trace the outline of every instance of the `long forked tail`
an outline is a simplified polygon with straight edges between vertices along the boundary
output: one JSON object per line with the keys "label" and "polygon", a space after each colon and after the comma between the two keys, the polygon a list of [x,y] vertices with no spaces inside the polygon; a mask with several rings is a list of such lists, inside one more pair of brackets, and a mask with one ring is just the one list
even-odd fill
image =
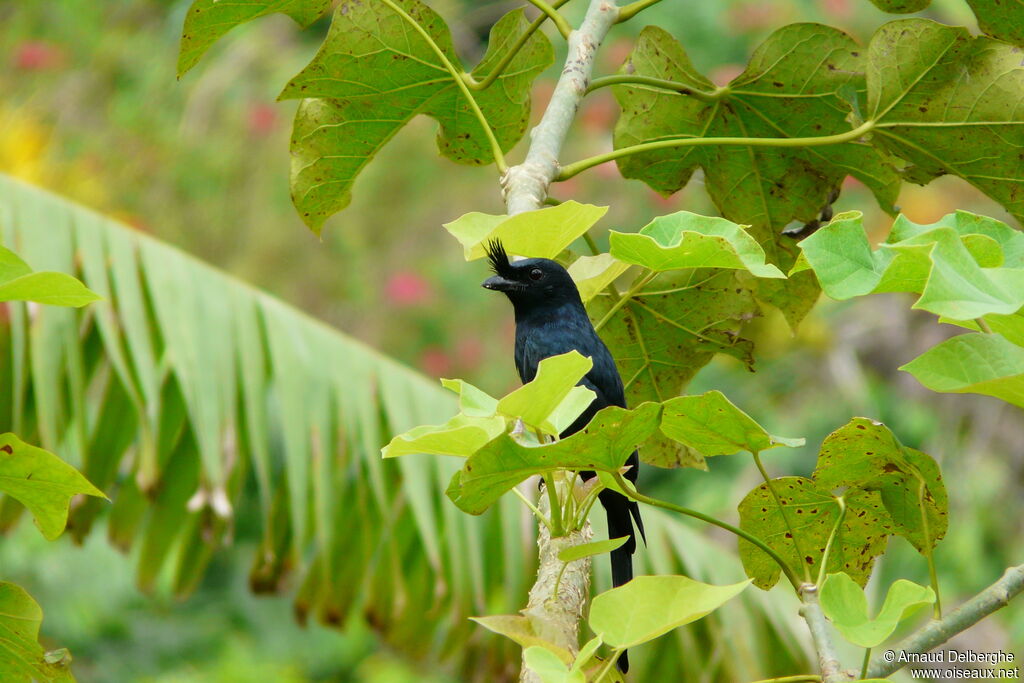
{"label": "long forked tail", "polygon": [[[634,517],[642,538],[644,534],[637,503],[628,499],[616,491],[606,489],[599,494],[599,498],[607,514],[608,535],[610,539],[628,536],[627,542],[610,553],[613,586],[617,587],[625,584],[633,578],[632,556],[636,548],[636,534],[633,521]],[[617,662],[618,667],[623,673],[627,672],[629,666],[627,653],[623,651]]]}

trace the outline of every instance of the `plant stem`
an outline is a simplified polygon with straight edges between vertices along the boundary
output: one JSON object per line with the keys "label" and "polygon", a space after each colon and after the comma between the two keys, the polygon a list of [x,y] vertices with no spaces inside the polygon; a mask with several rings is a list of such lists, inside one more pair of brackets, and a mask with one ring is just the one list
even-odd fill
{"label": "plant stem", "polygon": [[425,29],[392,0],[380,0],[404,20],[423,38],[451,75],[466,100],[468,105],[480,124],[491,148],[495,164],[499,172],[503,174],[507,172],[508,167],[499,144],[489,123],[472,94],[460,71],[456,69],[441,49]]}
{"label": "plant stem", "polygon": [[539,123],[530,134],[531,144],[523,163],[510,168],[503,178],[507,212],[511,215],[539,208],[547,194],[548,186],[558,170],[558,157],[590,78],[596,51],[618,16],[618,8],[612,0],[591,0],[585,17],[578,29],[569,35],[567,58],[548,105]]}
{"label": "plant stem", "polygon": [[539,10],[551,20],[564,39],[568,40],[569,36],[571,32],[571,28],[565,18],[556,11],[556,9],[543,0],[526,0]]}
{"label": "plant stem", "polygon": [[822,585],[826,575],[826,569],[830,553],[836,536],[841,525],[844,520],[846,512],[846,507],[844,498],[840,496],[836,498],[840,510],[839,514],[828,538],[822,558],[818,576],[816,583],[819,587]]}
{"label": "plant stem", "polygon": [[[770,478],[765,469],[758,452],[751,453],[756,465],[764,480],[766,486],[774,499],[786,526],[790,533],[797,556],[802,558],[804,555],[799,546],[797,538],[787,517],[780,497],[774,487]],[[812,581],[809,569],[801,562],[804,574],[805,581],[809,583]]]}
{"label": "plant stem", "polygon": [[[471,90],[485,90],[498,79],[529,39],[548,18],[546,14],[541,14],[530,23],[525,30],[517,39],[495,67],[480,81],[476,81],[471,74],[465,73],[461,76]],[[554,9],[558,9],[569,0],[557,0],[550,5]]]}
{"label": "plant stem", "polygon": [[991,328],[982,316],[975,319],[978,324],[980,329],[987,334],[992,334],[993,332]]}
{"label": "plant stem", "polygon": [[545,515],[541,512],[539,508],[530,501],[517,487],[513,487],[512,490],[514,494],[518,496],[525,505],[531,510],[533,514],[551,530],[551,524]]}
{"label": "plant stem", "polygon": [[688,96],[703,102],[710,103],[718,101],[721,97],[729,92],[728,87],[721,87],[710,93],[696,89],[684,83],[652,77],[627,74],[617,74],[595,78],[587,88],[587,94],[602,88],[620,84],[631,84],[644,85],[671,91]]}
{"label": "plant stem", "polygon": [[922,474],[914,470],[919,481],[918,494],[918,505],[921,516],[922,528],[925,537],[923,546],[925,550],[924,554],[928,565],[931,585],[935,594],[935,602],[933,606],[933,619],[942,619],[942,612],[938,577],[934,561],[934,548],[924,499],[926,491],[926,482]]}
{"label": "plant stem", "polygon": [[868,121],[855,129],[835,135],[811,137],[755,138],[733,137],[693,137],[668,139],[628,146],[562,166],[554,180],[561,181],[566,180],[589,168],[620,158],[637,154],[664,149],[692,146],[732,145],[762,147],[805,147],[830,145],[853,141],[873,130],[877,124],[873,121]]}
{"label": "plant stem", "polygon": [[822,683],[838,683],[848,680],[843,672],[833,645],[826,618],[820,606],[818,586],[812,583],[806,583],[800,586],[799,593],[803,603],[800,612],[807,624],[810,631],[814,648],[817,654]]}
{"label": "plant stem", "polygon": [[681,514],[695,518],[723,529],[753,544],[772,558],[780,567],[783,573],[791,583],[795,590],[799,590],[801,583],[792,570],[776,552],[759,538],[741,529],[707,514],[688,508],[647,496],[636,491],[619,473],[614,473],[613,477],[628,497],[651,506],[660,507]]}
{"label": "plant stem", "polygon": [[550,511],[549,515],[551,524],[551,531],[552,537],[559,537],[565,534],[564,526],[562,522],[561,511],[553,474],[552,472],[546,472],[543,476],[546,491],[549,499]]}
{"label": "plant stem", "polygon": [[[1008,604],[1010,600],[1024,591],[1024,564],[1008,568],[1000,579],[939,620],[933,620],[916,632],[890,649],[896,652],[915,653],[928,652]],[[883,678],[904,667],[907,661],[886,662],[884,658],[875,658],[868,668],[868,677],[873,678]]]}
{"label": "plant stem", "polygon": [[596,331],[600,331],[603,327],[614,315],[620,309],[633,298],[636,293],[656,277],[660,273],[651,271],[645,276],[638,277],[630,289],[617,300],[609,310],[594,326]]}
{"label": "plant stem", "polygon": [[865,649],[865,651],[861,671],[860,677],[862,680],[867,678],[867,673],[870,661],[870,656],[873,649],[869,647]]}
{"label": "plant stem", "polygon": [[820,683],[821,679],[821,676],[812,674],[800,674],[802,675],[797,675],[773,678],[756,681],[753,683]]}
{"label": "plant stem", "polygon": [[599,683],[609,672],[617,660],[622,650],[618,649],[613,650],[595,678],[595,683]]}
{"label": "plant stem", "polygon": [[587,231],[583,235],[583,239],[594,256],[598,256],[601,252],[592,236]]}
{"label": "plant stem", "polygon": [[636,1],[620,8],[617,23],[621,23],[627,21],[643,10],[661,1],[662,0],[636,0]]}

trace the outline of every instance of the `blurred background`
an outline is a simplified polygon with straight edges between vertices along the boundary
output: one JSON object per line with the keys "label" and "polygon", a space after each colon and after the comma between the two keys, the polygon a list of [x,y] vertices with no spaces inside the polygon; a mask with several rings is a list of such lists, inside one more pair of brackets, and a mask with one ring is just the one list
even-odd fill
{"label": "blurred background", "polygon": [[[506,302],[479,289],[485,266],[463,262],[461,249],[440,226],[467,211],[503,212],[494,169],[458,166],[436,157],[433,121],[421,117],[401,131],[357,181],[352,206],[328,222],[321,241],[302,225],[288,199],[288,138],[296,102],[275,102],[278,91],[311,58],[328,28],[327,18],[304,32],[277,14],[234,30],[182,81],[175,81],[177,42],[189,0],[16,0],[0,6],[0,170],[108,213],[256,285],[433,377],[462,377],[496,394],[516,385],[511,359],[513,325]],[[931,454],[958,488],[951,489],[950,531],[936,552],[945,601],[950,606],[999,577],[1003,567],[1023,561],[1024,421],[1019,410],[986,396],[932,394],[895,369],[953,332],[900,296],[886,295],[841,304],[822,301],[795,336],[773,311],[757,322],[758,372],[752,375],[727,359],[718,359],[695,378],[690,393],[717,388],[775,433],[807,437],[807,448],[766,458],[773,475],[810,473],[821,438],[856,414],[883,420],[908,444]],[[252,548],[242,532],[234,549],[219,554],[198,592],[184,603],[136,591],[129,562],[95,532],[84,546],[46,542],[27,524],[0,540],[2,578],[20,583],[45,607],[44,641],[70,648],[81,681],[428,681],[421,668],[384,648],[355,618],[341,631],[299,626],[291,619],[290,596],[254,598],[245,587]],[[740,73],[752,49],[776,27],[799,20],[837,25],[863,43],[890,17],[865,0],[791,0],[695,2],[667,0],[613,32],[601,54],[597,74],[616,71],[643,24],[658,23],[681,39],[696,66],[720,84]],[[660,214],[682,209],[715,214],[698,178],[668,200],[605,165],[552,188],[553,197],[612,206],[600,229],[636,230]],[[735,519],[735,504],[758,480],[745,461],[721,458],[708,471],[646,471],[642,485],[650,494]],[[960,207],[1013,223],[1002,209],[963,182],[945,177],[925,187],[905,186],[898,204],[913,222],[928,223]],[[490,24],[517,3],[433,0],[429,4],[448,18],[458,48],[469,65],[482,53]],[[570,160],[607,150],[617,111],[609,89],[588,97],[562,158]],[[1019,608],[962,635],[961,647],[1024,650],[1024,619]],[[902,577],[927,583],[927,568],[906,541],[894,537],[871,587]],[[873,241],[884,240],[891,222],[859,184],[849,180],[835,210],[864,210]],[[969,6],[960,0],[937,1],[921,16],[976,28]],[[536,84],[535,119],[550,94],[563,53],[558,39],[556,65]],[[586,3],[573,2],[563,11],[575,23]],[[508,156],[514,164],[525,144]]]}

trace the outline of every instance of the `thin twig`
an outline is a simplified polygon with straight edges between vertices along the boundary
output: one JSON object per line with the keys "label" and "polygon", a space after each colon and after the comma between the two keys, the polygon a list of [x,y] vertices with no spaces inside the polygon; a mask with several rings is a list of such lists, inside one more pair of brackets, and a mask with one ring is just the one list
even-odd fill
{"label": "thin twig", "polygon": [[[1010,600],[1024,591],[1024,564],[1008,568],[1000,579],[953,611],[940,620],[933,620],[921,629],[890,649],[898,655],[905,653],[912,654],[928,652],[1008,604]],[[885,678],[906,665],[909,658],[896,656],[890,663],[883,657],[876,657],[868,668],[868,678]]]}
{"label": "thin twig", "polygon": [[571,32],[571,28],[563,16],[558,13],[554,7],[543,0],[526,0],[539,10],[551,20],[564,39],[568,40],[569,36]]}
{"label": "thin twig", "polygon": [[621,8],[620,7],[619,16],[616,23],[621,23],[627,21],[643,10],[661,1],[662,0],[637,0],[634,2]]}
{"label": "thin twig", "polygon": [[828,626],[826,618],[820,606],[818,586],[812,583],[806,583],[800,586],[799,593],[803,603],[800,612],[807,624],[811,635],[814,648],[817,654],[822,683],[838,683],[851,680],[843,671],[836,652]]}
{"label": "thin twig", "polygon": [[646,152],[692,146],[713,146],[718,145],[772,147],[804,147],[833,145],[852,141],[862,137],[876,127],[875,121],[868,121],[855,129],[835,135],[811,137],[753,138],[739,137],[683,137],[638,144],[621,148],[581,160],[562,167],[555,180],[564,181],[589,168],[624,157]]}
{"label": "thin twig", "polygon": [[[471,90],[485,90],[498,79],[529,39],[548,18],[546,14],[541,14],[528,25],[525,31],[521,34],[494,68],[480,81],[476,81],[471,74],[465,73],[461,76]],[[552,8],[557,9],[569,0],[558,0],[550,4]]]}

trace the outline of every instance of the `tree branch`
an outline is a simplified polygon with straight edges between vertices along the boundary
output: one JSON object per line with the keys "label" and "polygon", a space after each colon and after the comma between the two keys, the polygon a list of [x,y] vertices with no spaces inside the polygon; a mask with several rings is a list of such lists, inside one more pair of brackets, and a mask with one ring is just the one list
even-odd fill
{"label": "tree branch", "polygon": [[800,612],[807,624],[810,631],[814,648],[817,654],[822,683],[840,683],[853,680],[842,668],[837,656],[828,627],[826,618],[820,606],[818,585],[811,583],[806,583],[800,586],[800,596],[803,602]]}
{"label": "tree branch", "polygon": [[[1000,579],[953,611],[941,619],[932,621],[917,632],[889,649],[897,653],[923,653],[928,652],[1008,604],[1011,599],[1024,591],[1024,564],[1008,568]],[[904,667],[907,662],[901,661],[898,655],[892,662],[885,661],[884,657],[876,657],[868,668],[868,676],[872,678],[883,678]]]}
{"label": "tree branch", "polygon": [[[579,650],[578,637],[579,625],[589,592],[591,567],[591,561],[589,557],[566,564],[558,558],[559,552],[566,548],[590,542],[594,534],[589,524],[567,535],[552,538],[550,531],[546,525],[541,524],[538,537],[539,559],[537,577],[529,595],[528,605],[522,612],[529,620],[534,634],[575,654]],[[521,683],[541,683],[541,678],[524,664],[521,669],[520,678]],[[559,511],[549,512],[546,499],[542,498],[539,508],[553,517]]]}
{"label": "tree branch", "polygon": [[[540,208],[545,201],[549,184],[558,170],[558,157],[588,84],[596,51],[619,14],[614,0],[592,0],[580,28],[569,33],[565,65],[540,122],[531,132],[531,142],[524,163],[508,169],[501,178],[507,213],[511,215]],[[557,555],[562,549],[588,542],[593,534],[588,522],[581,530],[553,539],[548,528],[541,523],[539,530],[539,562],[537,579],[531,589],[528,605],[523,612],[529,619],[535,632],[544,639],[563,646],[573,653],[578,651],[579,625],[590,588],[590,560],[578,561],[564,568]],[[540,683],[540,678],[523,663],[520,678],[524,683]],[[542,498],[541,509],[547,504]],[[552,3],[556,9],[560,3]]]}
{"label": "tree branch", "polygon": [[584,95],[592,72],[596,50],[618,17],[618,9],[612,0],[592,0],[580,28],[571,32],[568,41],[568,53],[564,68],[541,120],[531,133],[531,144],[524,162],[509,169],[502,179],[508,215],[512,215],[541,207],[547,195],[548,186],[559,170],[558,157],[569,129]]}

